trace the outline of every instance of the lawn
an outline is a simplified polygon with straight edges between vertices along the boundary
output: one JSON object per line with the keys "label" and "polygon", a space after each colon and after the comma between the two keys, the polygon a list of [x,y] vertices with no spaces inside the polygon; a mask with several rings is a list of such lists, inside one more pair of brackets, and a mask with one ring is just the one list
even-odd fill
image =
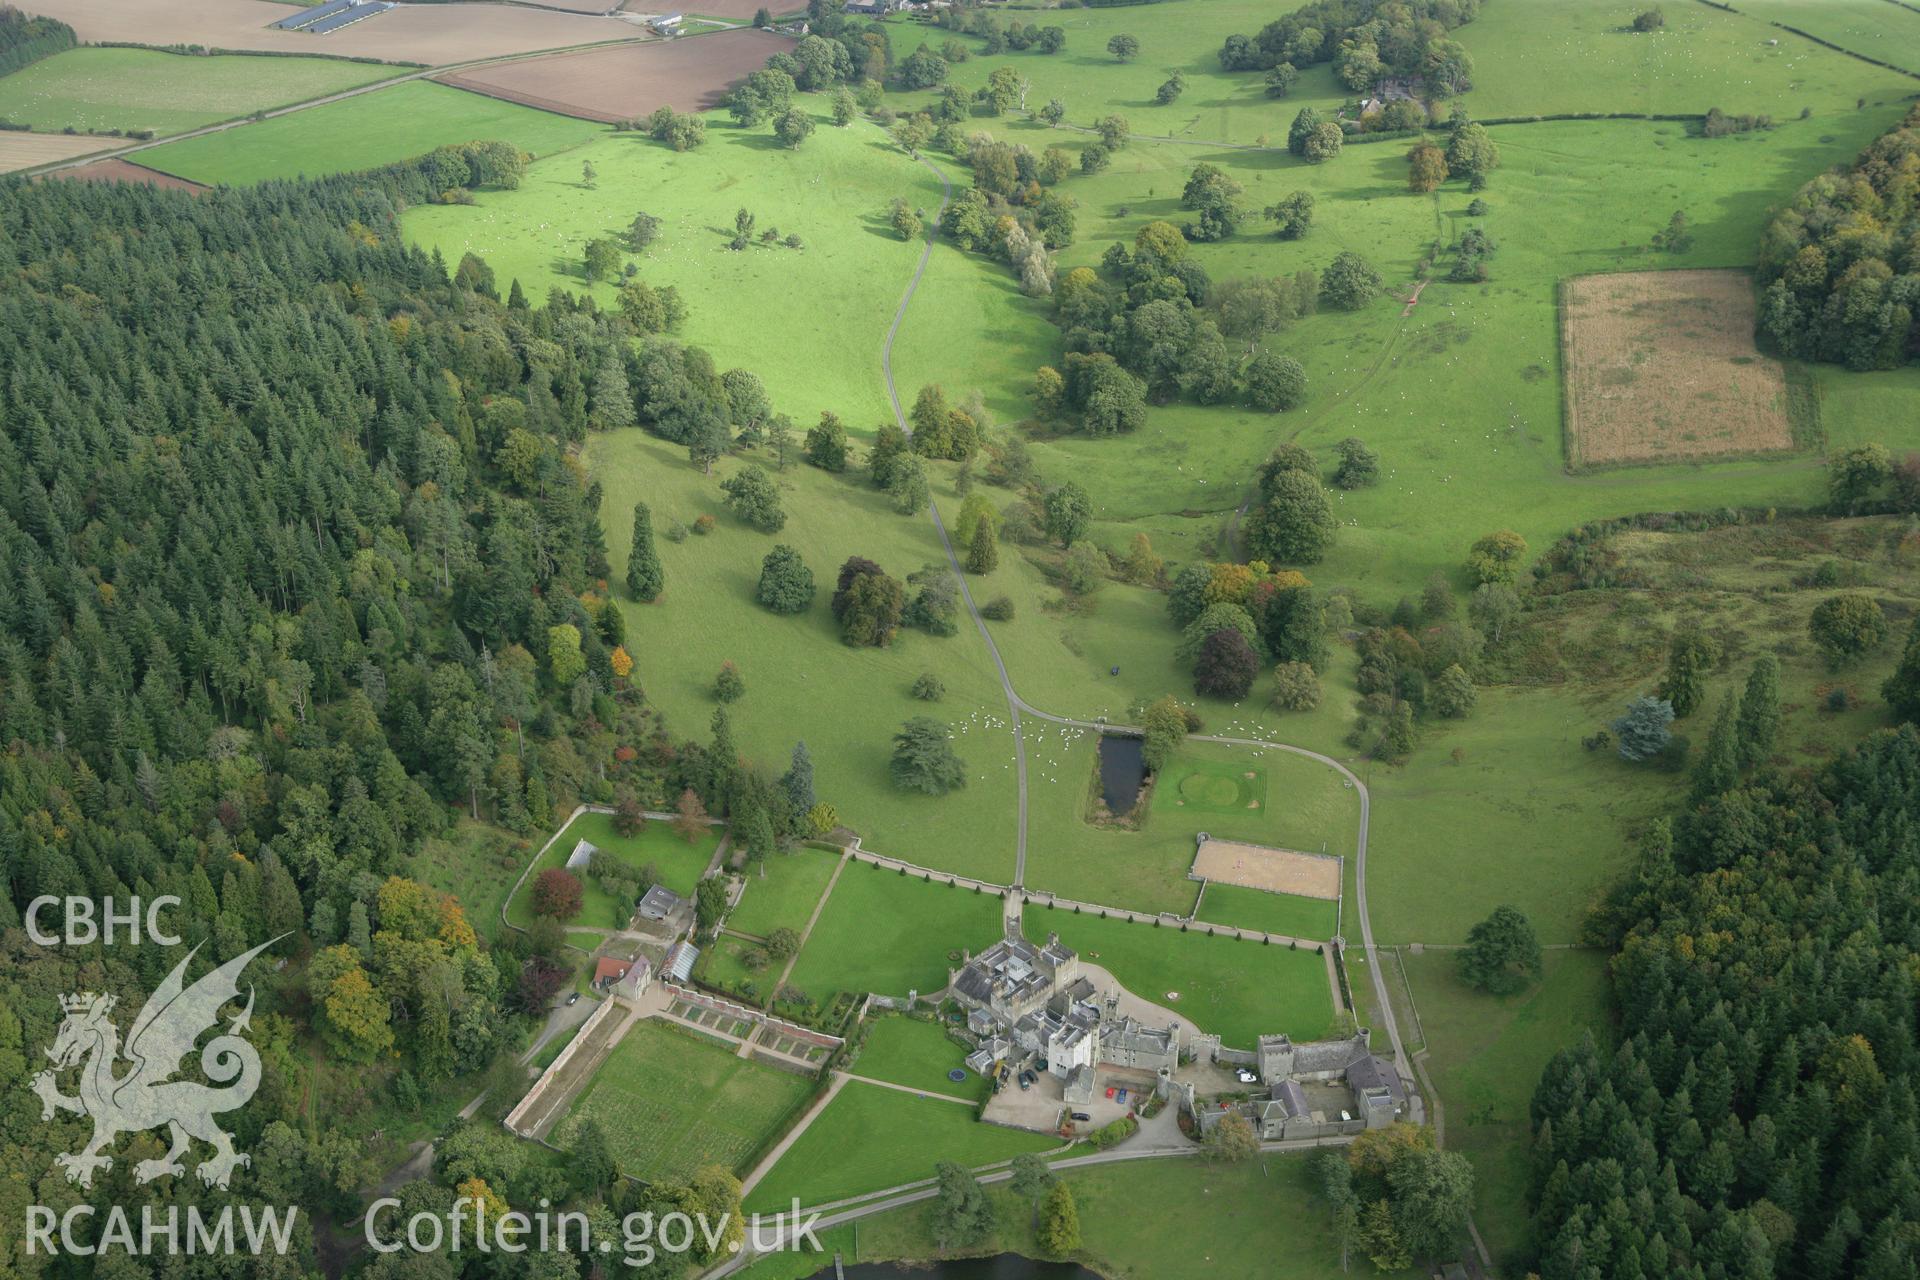
{"label": "lawn", "polygon": [[[417,79],[339,102],[140,152],[141,164],[206,184],[246,185],[276,178],[308,177],[374,168],[423,154],[439,146],[499,138],[541,157],[572,147],[606,131],[603,126],[494,99]],[[259,59],[279,66],[288,59]]]}
{"label": "lawn", "polygon": [[[650,285],[679,287],[689,311],[674,337],[710,351],[719,367],[745,366],[764,380],[777,410],[790,414],[803,432],[825,409],[838,413],[852,432],[869,435],[889,414],[879,363],[880,345],[919,251],[884,225],[889,202],[902,196],[930,210],[938,203],[938,182],[868,123],[837,129],[824,116],[802,150],[778,148],[766,127],[739,130],[721,113],[708,114],[708,142],[681,154],[638,133],[607,134],[587,146],[532,167],[517,191],[480,193],[474,206],[422,206],[409,211],[403,224],[410,239],[441,252],[450,265],[471,251],[490,263],[504,290],[513,278],[535,299],[557,285],[613,305],[618,282],[587,283],[582,252],[588,239],[620,236],[639,210],[662,220],[660,236],[644,253],[626,257]],[[739,210],[753,212],[759,229],[801,236],[804,249],[756,245],[744,252],[729,251]],[[821,113],[825,99],[803,95],[795,104]],[[583,185],[583,163],[598,171],[594,187]]]}
{"label": "lawn", "polygon": [[[723,829],[712,827],[694,843],[687,842],[664,821],[648,821],[635,836],[621,836],[614,828],[612,815],[591,812],[580,815],[554,840],[508,906],[508,920],[524,927],[532,922],[530,895],[532,880],[541,870],[564,866],[578,841],[584,839],[636,869],[653,866],[663,884],[684,897],[690,897],[712,859]],[[622,928],[628,922],[616,918],[616,903],[584,867],[576,872],[584,887],[582,911],[571,923],[602,928]]]}
{"label": "lawn", "polygon": [[1201,920],[1298,938],[1325,940],[1332,938],[1339,929],[1339,904],[1335,902],[1232,885],[1211,884],[1207,887],[1200,912]]}
{"label": "lawn", "polygon": [[399,68],[328,58],[245,56],[189,56],[135,48],[77,48],[48,57],[0,79],[0,119],[50,132],[71,128],[82,132],[111,129],[171,134],[322,96],[401,74]]}
{"label": "lawn", "polygon": [[764,938],[780,927],[803,931],[833,874],[838,859],[830,852],[801,848],[787,855],[773,856],[763,861],[757,869],[746,872],[746,890],[738,906],[726,922],[730,929]]}
{"label": "lawn", "polygon": [[[1600,952],[1547,951],[1544,977],[1538,986],[1513,997],[1493,997],[1464,986],[1456,977],[1456,951],[1428,951],[1418,956],[1401,954],[1430,1052],[1426,1065],[1446,1106],[1446,1145],[1472,1159],[1476,1178],[1476,1220],[1497,1260],[1517,1268],[1527,1229],[1525,1198],[1529,1182],[1529,1106],[1543,1066],[1556,1051],[1576,1045],[1590,1029],[1604,1046],[1608,1043],[1605,984],[1606,959]],[[1389,982],[1399,986],[1399,976],[1389,967]]]}
{"label": "lawn", "polygon": [[[1073,1189],[1084,1246],[1074,1258],[1110,1280],[1211,1280],[1219,1276],[1258,1276],[1266,1280],[1348,1280],[1381,1274],[1356,1250],[1344,1271],[1318,1188],[1314,1156],[1266,1156],[1237,1165],[1189,1160],[1143,1160],[1065,1171],[1062,1180]],[[928,1207],[916,1203],[820,1235],[825,1252],[841,1251],[848,1262],[919,1261],[940,1256],[928,1227]],[[996,1234],[975,1251],[984,1256],[1004,1252],[1043,1257],[1033,1236],[1031,1207],[1000,1184],[988,1187],[998,1217]],[[756,1264],[747,1274],[753,1280],[798,1280],[818,1273],[820,1260],[783,1254]],[[1172,1222],[1208,1224],[1203,1233],[1168,1229]]]}
{"label": "lawn", "polygon": [[[1143,825],[1137,830],[1092,825],[1086,821],[1098,740],[1089,732],[1042,724],[1029,733],[1030,836],[1027,884],[1083,901],[1147,911],[1190,913],[1200,886],[1188,877],[1198,833],[1284,848],[1351,856],[1357,836],[1358,798],[1337,772],[1311,759],[1287,752],[1190,741],[1155,783]],[[1183,800],[1182,782],[1197,775],[1231,790],[1235,799],[1224,809]],[[1231,721],[1207,731],[1237,734],[1242,727]],[[1257,789],[1261,807],[1245,807]],[[1328,937],[1330,931],[1293,936]],[[1205,793],[1202,781],[1185,783]]]}
{"label": "lawn", "polygon": [[920,1097],[888,1088],[850,1081],[744,1200],[747,1212],[771,1212],[788,1209],[796,1196],[804,1207],[860,1195],[933,1176],[935,1163],[947,1159],[971,1167],[1009,1159],[1022,1152],[1052,1150],[1060,1144],[1053,1138],[978,1122],[972,1106]]}
{"label": "lawn", "polygon": [[701,1166],[718,1163],[738,1173],[769,1135],[812,1091],[807,1078],[746,1060],[720,1047],[653,1022],[641,1021],[628,1032],[570,1108],[554,1135],[556,1145],[569,1147],[587,1117],[599,1124],[621,1172],[650,1181],[683,1181]]}
{"label": "lawn", "polygon": [[870,1025],[865,1045],[850,1069],[853,1074],[983,1103],[991,1091],[985,1079],[969,1070],[965,1082],[955,1083],[946,1075],[952,1069],[962,1069],[966,1051],[952,1041],[938,1024],[900,1015],[880,1017]]}
{"label": "lawn", "polygon": [[[714,707],[713,680],[723,660],[735,661],[748,690],[730,709],[735,741],[753,764],[774,775],[786,770],[796,738],[807,743],[816,767],[816,791],[873,850],[996,882],[1012,879],[1017,790],[999,680],[977,631],[966,625],[947,638],[903,628],[888,648],[850,648],[841,641],[828,606],[838,567],[853,554],[871,558],[897,578],[945,561],[937,535],[925,517],[898,515],[865,480],[796,464],[777,476],[788,521],[775,536],[756,532],[726,512],[719,485],[743,466],[761,466],[764,458],[720,460],[709,477],[687,463],[684,450],[634,430],[594,436],[586,456],[606,489],[604,507],[615,582],[623,579],[635,501],[649,502],[667,586],[657,603],[636,604],[619,588],[628,619],[628,648],[636,656],[635,678],[678,733],[704,735]],[[964,787],[939,797],[899,789],[888,776],[892,739],[905,720],[927,715],[963,730],[956,749],[968,768]],[[797,548],[819,587],[811,609],[800,615],[775,615],[754,601],[761,561],[776,543]],[[920,673],[937,672],[947,692],[936,704],[914,699],[909,692]],[[673,542],[666,532],[709,512],[718,518],[713,533]],[[935,485],[952,501],[945,475],[935,468]]]}
{"label": "lawn", "polygon": [[1182,931],[1176,926],[1157,926],[1033,906],[1023,920],[1027,935],[1038,939],[1053,931],[1086,962],[1104,967],[1129,991],[1192,1020],[1202,1031],[1221,1036],[1226,1047],[1252,1049],[1260,1034],[1287,1034],[1301,1040],[1321,1038],[1335,1022],[1325,960],[1311,948],[1292,949],[1228,937]]}
{"label": "lawn", "polygon": [[910,989],[927,995],[946,987],[949,967],[958,967],[957,952],[982,950],[1003,936],[1001,897],[928,882],[858,862],[843,872],[788,981],[824,1004],[837,991],[871,992],[904,997]]}

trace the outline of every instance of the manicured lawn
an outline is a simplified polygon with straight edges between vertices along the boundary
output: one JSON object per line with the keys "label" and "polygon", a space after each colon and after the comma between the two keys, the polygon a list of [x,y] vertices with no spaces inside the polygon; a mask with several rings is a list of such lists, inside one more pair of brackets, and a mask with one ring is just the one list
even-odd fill
{"label": "manicured lawn", "polygon": [[[890,418],[878,361],[881,343],[919,251],[919,242],[904,243],[884,224],[889,202],[901,196],[930,211],[938,204],[939,183],[868,122],[837,129],[821,114],[816,132],[798,152],[777,147],[765,126],[741,131],[722,113],[710,113],[705,145],[680,154],[640,133],[606,134],[587,146],[532,167],[517,191],[480,193],[474,206],[421,206],[409,211],[403,224],[410,239],[440,251],[450,264],[472,251],[492,265],[503,291],[517,277],[530,298],[540,298],[556,285],[613,306],[618,281],[586,282],[583,249],[589,239],[620,235],[639,209],[663,220],[659,237],[644,253],[625,255],[650,285],[677,285],[689,308],[675,338],[710,350],[719,368],[746,367],[762,378],[777,410],[789,413],[803,433],[826,409],[841,415],[849,431],[865,435]],[[737,211],[754,213],[759,229],[801,236],[804,249],[756,245],[743,252],[729,251]],[[826,99],[804,94],[795,105],[820,114]],[[591,190],[580,181],[587,161],[599,174]]]}
{"label": "manicured lawn", "polygon": [[1200,914],[1207,921],[1293,937],[1325,941],[1333,937],[1338,926],[1339,905],[1332,901],[1271,892],[1232,885],[1212,884],[1207,887]]}
{"label": "manicured lawn", "polygon": [[[1606,1012],[1606,957],[1600,952],[1546,951],[1544,978],[1538,986],[1513,997],[1493,997],[1466,987],[1456,976],[1457,953],[1429,951],[1420,956],[1402,955],[1430,1050],[1427,1066],[1447,1107],[1447,1145],[1472,1159],[1476,1177],[1476,1219],[1497,1259],[1515,1264],[1526,1235],[1525,1195],[1529,1184],[1529,1106],[1542,1069],[1556,1051],[1574,1046],[1590,1030],[1605,1049],[1610,1043]],[[1389,968],[1389,981],[1398,987],[1398,975]]]}
{"label": "manicured lawn", "polygon": [[[651,865],[660,874],[660,882],[682,896],[691,896],[721,837],[722,828],[714,827],[691,845],[664,822],[649,821],[632,837],[621,836],[615,831],[611,814],[587,813],[574,820],[546,851],[535,870],[508,905],[508,920],[523,927],[531,923],[530,891],[533,878],[549,867],[564,867],[577,842],[583,838],[636,870]],[[584,888],[582,911],[571,923],[602,928],[623,928],[627,922],[616,918],[616,904],[589,871],[582,867],[575,872]]]}
{"label": "manicured lawn", "polygon": [[1332,999],[1324,960],[1310,948],[1293,949],[1226,937],[1035,907],[1029,909],[1023,925],[1028,936],[1037,939],[1057,930],[1064,944],[1078,951],[1084,961],[1104,967],[1131,992],[1189,1018],[1204,1031],[1220,1035],[1228,1048],[1252,1048],[1259,1035],[1282,1033],[1301,1039],[1319,1038],[1334,1022]]}
{"label": "manicured lawn", "polygon": [[991,1091],[984,1079],[969,1070],[965,1081],[957,1084],[948,1079],[948,1070],[962,1069],[966,1051],[949,1038],[939,1025],[908,1016],[882,1016],[871,1024],[865,1045],[851,1068],[855,1074],[978,1102],[984,1101]]}
{"label": "manicured lawn", "polygon": [[0,118],[44,131],[112,129],[174,133],[321,96],[404,73],[400,68],[328,58],[245,56],[187,56],[133,48],[77,48],[48,57],[0,79]]}
{"label": "manicured lawn", "polygon": [[622,1172],[651,1181],[684,1180],[702,1165],[717,1163],[737,1172],[776,1126],[811,1093],[811,1082],[806,1078],[739,1058],[728,1050],[652,1022],[639,1022],[623,1038],[555,1130],[555,1145],[569,1146],[585,1118],[598,1123]]}
{"label": "manicured lawn", "polygon": [[[497,139],[509,141],[538,156],[575,146],[605,131],[605,127],[424,81],[411,81],[348,100],[141,152],[140,163],[206,184],[247,185],[275,178],[309,177],[374,168],[420,155],[442,145]],[[287,59],[260,59],[278,65]]]}
{"label": "manicured lawn", "polygon": [[[1192,910],[1199,884],[1188,878],[1197,832],[1281,848],[1351,857],[1357,836],[1358,796],[1333,769],[1295,753],[1209,743],[1187,743],[1157,781],[1140,830],[1095,826],[1084,821],[1098,738],[1086,731],[1041,724],[1030,732],[1030,822],[1028,885],[1088,902],[1184,915]],[[1266,737],[1277,731],[1229,723],[1207,726],[1210,731]],[[1222,805],[1204,801],[1215,788],[1230,798]],[[1330,937],[1329,931],[1295,936]]]}
{"label": "manicured lawn", "polygon": [[805,1206],[860,1195],[932,1176],[936,1162],[950,1160],[971,1167],[1009,1159],[1020,1152],[1052,1150],[1061,1144],[1053,1138],[980,1123],[970,1106],[924,1098],[856,1081],[850,1081],[744,1200],[749,1213],[788,1209],[794,1196]]}
{"label": "manicured lawn", "polygon": [[[998,679],[978,632],[968,625],[947,638],[903,628],[887,648],[851,648],[842,642],[828,605],[839,567],[854,554],[872,559],[898,579],[945,559],[930,521],[898,514],[862,476],[833,476],[798,462],[776,476],[788,520],[778,534],[757,533],[727,512],[718,486],[745,466],[763,466],[766,457],[722,459],[708,477],[687,462],[685,450],[634,430],[594,436],[587,459],[607,489],[603,510],[616,583],[623,581],[635,501],[649,503],[667,586],[657,603],[638,605],[618,586],[614,595],[627,606],[628,648],[636,657],[635,677],[677,733],[705,737],[714,706],[713,681],[723,660],[736,662],[748,691],[729,708],[736,743],[752,765],[776,776],[787,768],[796,739],[806,741],[815,764],[817,792],[873,850],[1002,884],[1012,878],[1017,805],[1012,742]],[[967,772],[964,786],[939,798],[900,789],[888,775],[893,738],[904,721],[921,715],[952,725]],[[754,600],[761,562],[778,543],[798,549],[818,588],[811,609],[800,615],[774,615]],[[923,672],[937,672],[947,691],[937,704],[914,699],[909,690]],[[669,530],[710,512],[718,521],[712,534],[671,541]],[[933,468],[935,487],[953,500],[943,468]]]}
{"label": "manicured lawn", "polygon": [[843,872],[788,981],[824,1004],[836,991],[873,992],[904,997],[910,989],[926,995],[946,987],[949,967],[959,967],[951,953],[982,950],[1003,936],[1001,897],[924,881],[857,862]]}
{"label": "manicured lawn", "polygon": [[826,851],[801,848],[788,855],[774,855],[765,860],[758,869],[746,871],[746,890],[737,909],[727,919],[728,928],[763,937],[782,927],[803,930],[832,875],[839,858]]}

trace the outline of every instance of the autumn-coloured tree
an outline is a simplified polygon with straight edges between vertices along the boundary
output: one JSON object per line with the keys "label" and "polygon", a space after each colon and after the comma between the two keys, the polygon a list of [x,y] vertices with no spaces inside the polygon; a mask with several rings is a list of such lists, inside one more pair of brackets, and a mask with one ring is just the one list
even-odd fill
{"label": "autumn-coloured tree", "polygon": [[543,871],[536,877],[532,890],[532,908],[535,915],[564,921],[571,919],[580,913],[583,903],[583,887],[576,877],[563,868],[550,868]]}
{"label": "autumn-coloured tree", "polygon": [[623,646],[616,646],[609,656],[610,666],[615,676],[621,680],[626,680],[630,675],[634,665],[632,657]]}
{"label": "autumn-coloured tree", "polygon": [[691,788],[686,788],[676,805],[676,816],[672,821],[672,828],[689,843],[695,843],[706,834],[709,824],[709,815],[701,799]]}

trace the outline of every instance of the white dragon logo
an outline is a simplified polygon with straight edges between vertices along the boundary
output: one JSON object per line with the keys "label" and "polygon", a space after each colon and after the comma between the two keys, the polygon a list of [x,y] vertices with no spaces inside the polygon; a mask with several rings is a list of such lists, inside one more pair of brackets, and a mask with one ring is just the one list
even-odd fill
{"label": "white dragon logo", "polygon": [[[250,1164],[250,1157],[235,1151],[230,1136],[213,1121],[216,1114],[240,1108],[252,1098],[262,1075],[258,1052],[241,1034],[250,1024],[254,992],[249,986],[245,1008],[232,1018],[227,1030],[200,1049],[199,1065],[206,1078],[222,1087],[169,1078],[179,1072],[201,1034],[218,1023],[221,1008],[239,995],[238,978],[247,965],[278,937],[228,961],[188,987],[182,981],[198,945],[173,970],[143,1006],[128,1035],[124,1056],[133,1065],[120,1077],[113,1073],[120,1056],[118,1029],[109,1017],[117,998],[88,992],[60,997],[65,1016],[53,1047],[45,1052],[55,1066],[34,1076],[30,1086],[41,1099],[43,1122],[61,1110],[92,1117],[93,1134],[79,1152],[55,1156],[70,1182],[88,1189],[95,1173],[112,1167],[107,1151],[118,1136],[167,1126],[173,1147],[160,1159],[142,1160],[135,1167],[135,1180],[143,1184],[167,1174],[183,1175],[181,1158],[195,1138],[216,1149],[196,1166],[206,1185],[225,1189],[235,1167]],[[77,1097],[60,1094],[56,1074],[81,1063]]]}

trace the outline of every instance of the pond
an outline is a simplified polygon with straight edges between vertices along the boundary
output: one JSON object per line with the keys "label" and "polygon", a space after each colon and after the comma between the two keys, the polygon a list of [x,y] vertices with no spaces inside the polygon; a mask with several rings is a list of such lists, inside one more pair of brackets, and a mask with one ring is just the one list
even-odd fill
{"label": "pond", "polygon": [[[847,1266],[842,1273],[846,1280],[903,1280],[907,1277],[930,1277],[934,1280],[1101,1280],[1097,1273],[1075,1264],[1036,1261],[1014,1254],[1002,1254],[994,1257],[907,1264],[867,1263]],[[834,1280],[835,1269],[830,1265],[815,1274],[814,1280]]]}
{"label": "pond", "polygon": [[1099,744],[1100,778],[1104,803],[1109,813],[1117,817],[1130,813],[1137,802],[1145,774],[1142,738],[1103,734]]}

